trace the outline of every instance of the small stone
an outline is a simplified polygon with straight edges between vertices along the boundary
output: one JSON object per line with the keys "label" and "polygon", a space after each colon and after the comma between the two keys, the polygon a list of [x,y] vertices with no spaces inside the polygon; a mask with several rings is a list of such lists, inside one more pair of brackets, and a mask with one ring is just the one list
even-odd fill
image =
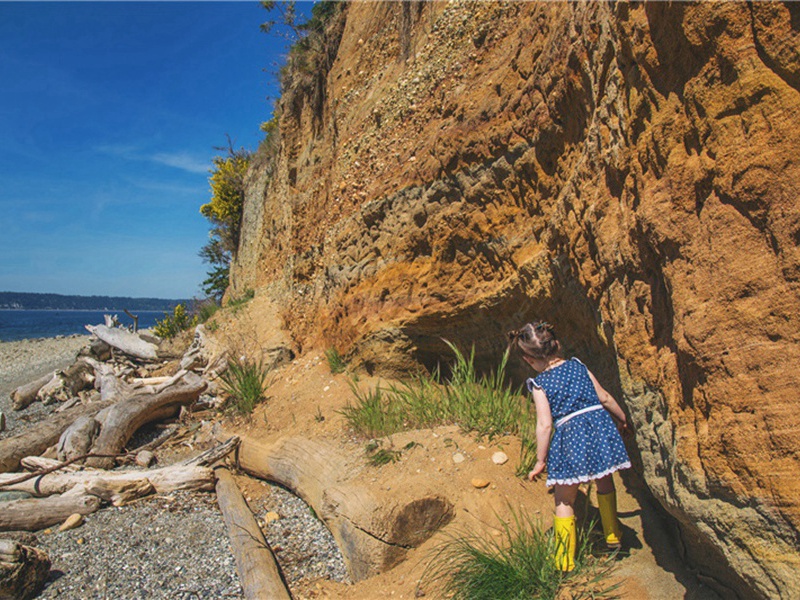
{"label": "small stone", "polygon": [[78,513],[75,513],[71,515],[59,526],[58,531],[61,532],[70,530],[76,528],[80,526],[84,523],[84,516]]}
{"label": "small stone", "polygon": [[504,464],[508,461],[508,457],[503,451],[497,451],[492,456],[492,462],[495,464],[500,465]]}
{"label": "small stone", "polygon": [[272,511],[266,513],[264,517],[264,521],[267,523],[278,521],[280,518],[279,513]]}
{"label": "small stone", "polygon": [[150,451],[145,450],[137,453],[135,461],[138,466],[144,467],[148,467],[155,461],[155,457],[154,453]]}
{"label": "small stone", "polygon": [[43,534],[48,535],[52,533],[52,529],[51,528],[47,528],[43,530]]}
{"label": "small stone", "polygon": [[452,455],[452,459],[455,464],[459,464],[463,462],[464,462],[465,458],[463,454],[457,452]]}
{"label": "small stone", "polygon": [[81,545],[85,543],[85,542],[84,538],[78,538],[76,541],[77,544]]}
{"label": "small stone", "polygon": [[478,489],[485,488],[489,486],[490,482],[489,480],[481,478],[472,478],[471,481],[472,486]]}

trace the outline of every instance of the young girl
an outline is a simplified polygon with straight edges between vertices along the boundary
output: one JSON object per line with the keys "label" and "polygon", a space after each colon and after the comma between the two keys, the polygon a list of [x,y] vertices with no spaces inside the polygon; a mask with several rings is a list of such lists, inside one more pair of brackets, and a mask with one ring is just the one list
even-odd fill
{"label": "young girl", "polygon": [[[533,396],[537,417],[537,462],[527,477],[533,482],[547,468],[546,486],[554,486],[555,506],[554,531],[559,541],[555,558],[557,567],[565,572],[573,570],[576,538],[575,516],[573,507],[579,483],[596,481],[598,502],[605,539],[608,546],[615,549],[621,546],[621,532],[616,510],[616,496],[612,472],[631,467],[620,433],[627,436],[631,433],[624,413],[612,396],[602,388],[591,372],[576,358],[566,360],[560,356],[560,345],[551,324],[539,321],[508,333],[510,343],[515,344],[522,352],[524,360],[540,374],[527,380],[527,387]],[[555,432],[550,436],[555,419]]]}

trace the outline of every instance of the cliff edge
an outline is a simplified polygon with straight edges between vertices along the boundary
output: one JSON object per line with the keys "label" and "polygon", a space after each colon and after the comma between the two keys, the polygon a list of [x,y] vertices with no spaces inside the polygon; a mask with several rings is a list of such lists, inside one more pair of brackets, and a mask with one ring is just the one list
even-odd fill
{"label": "cliff edge", "polygon": [[355,2],[343,5],[323,35],[315,70],[294,64],[280,103],[280,147],[269,169],[259,162],[251,169],[239,251],[232,272],[232,294],[257,288],[277,302],[297,347],[335,348],[368,370],[401,372],[434,365],[446,352],[441,337],[475,350],[480,363],[494,367],[504,349],[504,332],[538,316],[555,324],[571,353],[580,356],[622,402],[637,428],[634,454],[645,484],[678,525],[688,561],[728,596],[787,597],[800,587],[798,544],[800,505],[796,396],[800,358],[800,211],[800,138],[795,135],[800,111],[800,3],[747,3]]}

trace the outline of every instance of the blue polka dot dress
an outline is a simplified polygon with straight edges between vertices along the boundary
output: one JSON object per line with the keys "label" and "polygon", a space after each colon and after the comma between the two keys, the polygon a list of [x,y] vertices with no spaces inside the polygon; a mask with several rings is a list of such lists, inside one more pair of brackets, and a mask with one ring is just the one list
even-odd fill
{"label": "blue polka dot dress", "polygon": [[528,390],[532,392],[534,388],[543,389],[549,403],[554,424],[554,431],[550,444],[547,461],[547,486],[558,484],[573,484],[590,481],[631,466],[623,441],[609,413],[603,409],[587,369],[577,358],[572,358],[527,380]]}

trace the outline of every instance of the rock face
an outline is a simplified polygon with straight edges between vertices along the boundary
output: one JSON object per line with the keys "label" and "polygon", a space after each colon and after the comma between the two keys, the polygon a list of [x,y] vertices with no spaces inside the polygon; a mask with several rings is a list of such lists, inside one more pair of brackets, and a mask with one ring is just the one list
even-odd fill
{"label": "rock face", "polygon": [[448,353],[441,337],[475,350],[483,367],[496,366],[504,347],[504,332],[538,316],[554,323],[570,354],[577,354],[624,404],[637,429],[633,457],[649,489],[679,525],[688,560],[728,596],[784,597],[800,588],[798,545],[800,497],[797,391],[800,386],[800,293],[800,160],[800,3],[351,3],[331,22],[321,50],[312,50],[318,71],[292,70],[281,101],[280,145],[274,165],[252,169],[239,253],[233,269],[233,295],[251,287],[276,298],[298,346],[334,347],[367,368],[401,371],[434,364]]}

